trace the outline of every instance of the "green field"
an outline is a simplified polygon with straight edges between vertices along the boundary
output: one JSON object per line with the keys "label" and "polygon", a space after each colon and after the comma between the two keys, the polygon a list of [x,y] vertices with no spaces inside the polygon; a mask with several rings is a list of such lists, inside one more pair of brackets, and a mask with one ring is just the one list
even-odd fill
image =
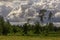
{"label": "green field", "polygon": [[38,37],[26,36],[0,36],[0,40],[60,40],[60,37]]}

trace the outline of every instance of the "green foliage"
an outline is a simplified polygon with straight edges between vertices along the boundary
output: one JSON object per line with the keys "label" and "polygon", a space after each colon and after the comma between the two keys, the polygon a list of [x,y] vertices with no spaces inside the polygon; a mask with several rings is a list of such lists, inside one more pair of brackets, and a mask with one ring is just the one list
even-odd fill
{"label": "green foliage", "polygon": [[28,24],[26,22],[23,26],[23,34],[26,35],[28,34]]}
{"label": "green foliage", "polygon": [[6,22],[4,22],[4,25],[2,27],[3,31],[2,32],[3,35],[9,35],[7,34],[11,32],[11,27],[10,23]]}
{"label": "green foliage", "polygon": [[48,26],[49,31],[53,31],[54,29],[54,24],[53,23],[49,23]]}
{"label": "green foliage", "polygon": [[2,30],[3,32],[2,27],[2,26],[0,26],[0,35],[2,35]]}
{"label": "green foliage", "polygon": [[0,16],[0,26],[1,32],[0,33],[4,34],[3,33],[4,29],[4,24],[5,22],[2,16]]}
{"label": "green foliage", "polygon": [[39,23],[36,23],[34,27],[34,33],[36,34],[40,34],[41,30],[41,27]]}
{"label": "green foliage", "polygon": [[48,35],[49,29],[48,24],[46,24],[44,32],[46,37]]}
{"label": "green foliage", "polygon": [[[34,24],[34,25],[29,24],[29,22],[31,19],[29,19],[27,20],[27,23],[24,24],[25,25],[19,26],[19,25],[11,25],[8,19],[7,21],[4,21],[4,18],[2,16],[0,16],[0,35],[7,35],[10,34],[10,33],[14,35],[16,34],[21,34],[22,35],[23,34],[23,35],[28,35],[28,34],[30,35],[33,34],[33,35],[38,34],[39,35],[39,34],[42,35],[42,34],[46,36],[48,36],[49,34],[52,34],[54,32],[54,33],[58,33],[59,32],[60,33],[59,31],[60,31],[60,27],[57,28],[57,27],[54,26],[54,24],[51,22],[48,23],[48,24],[44,25],[42,24],[43,23],[44,13],[48,10],[44,10],[44,9],[40,10],[40,14],[39,14],[40,20],[42,23],[40,23],[36,21],[37,23]],[[48,18],[51,19],[52,16],[52,13],[50,12],[49,17]],[[15,15],[13,14],[13,15]],[[42,25],[41,24],[42,24]]]}
{"label": "green foliage", "polygon": [[[20,32],[20,26],[13,25],[12,28],[14,29],[12,30],[14,34],[18,32]],[[21,29],[21,31],[22,31],[22,30]]]}

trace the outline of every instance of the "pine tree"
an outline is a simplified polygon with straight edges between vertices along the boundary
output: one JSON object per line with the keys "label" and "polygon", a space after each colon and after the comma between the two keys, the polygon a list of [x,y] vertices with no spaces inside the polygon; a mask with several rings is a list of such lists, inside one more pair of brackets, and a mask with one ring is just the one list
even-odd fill
{"label": "pine tree", "polygon": [[23,32],[24,34],[22,35],[27,35],[28,33],[28,24],[26,22],[23,26]]}
{"label": "pine tree", "polygon": [[41,27],[39,23],[36,23],[34,29],[34,33],[36,34],[40,34],[41,30]]}

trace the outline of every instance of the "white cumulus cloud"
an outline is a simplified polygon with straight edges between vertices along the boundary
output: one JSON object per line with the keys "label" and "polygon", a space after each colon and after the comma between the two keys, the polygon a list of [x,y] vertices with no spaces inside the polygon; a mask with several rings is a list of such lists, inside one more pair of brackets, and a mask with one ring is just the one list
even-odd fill
{"label": "white cumulus cloud", "polygon": [[[53,10],[54,11],[54,10],[59,10],[57,11],[58,13],[55,14],[55,17],[60,17],[59,15],[60,15],[60,12],[58,12],[58,11],[60,11],[60,0],[0,0],[0,15],[3,15],[5,17],[9,18],[10,20],[13,20],[13,18],[15,18],[14,20],[17,19],[17,22],[18,20],[24,20],[30,17],[32,18],[35,18],[34,20],[37,19],[38,13],[40,9],[47,9],[47,10],[50,10],[50,11]],[[4,14],[4,15],[3,15]],[[14,14],[14,15],[13,15]]]}

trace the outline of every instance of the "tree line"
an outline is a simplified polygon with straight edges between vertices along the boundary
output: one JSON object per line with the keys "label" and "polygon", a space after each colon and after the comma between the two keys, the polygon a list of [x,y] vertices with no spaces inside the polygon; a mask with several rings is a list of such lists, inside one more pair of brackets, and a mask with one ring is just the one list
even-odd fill
{"label": "tree line", "polygon": [[[47,11],[43,9],[44,10],[40,10],[38,18],[39,17],[40,18],[40,22],[37,21],[34,25],[29,24],[30,19],[29,19],[26,21],[28,22],[23,25],[18,26],[20,25],[11,25],[8,19],[6,22],[2,16],[0,16],[0,35],[8,35],[13,34],[11,35],[19,34],[24,36],[25,35],[42,35],[42,34],[46,36],[50,33],[55,32],[56,32],[60,31],[60,27],[53,26],[55,25],[51,22],[52,18],[52,12],[50,12],[48,19],[49,20],[51,21],[49,22],[45,25],[43,27],[43,21],[45,20],[42,20],[46,17],[44,17],[44,13]],[[41,26],[41,24],[42,24],[42,25]]]}

